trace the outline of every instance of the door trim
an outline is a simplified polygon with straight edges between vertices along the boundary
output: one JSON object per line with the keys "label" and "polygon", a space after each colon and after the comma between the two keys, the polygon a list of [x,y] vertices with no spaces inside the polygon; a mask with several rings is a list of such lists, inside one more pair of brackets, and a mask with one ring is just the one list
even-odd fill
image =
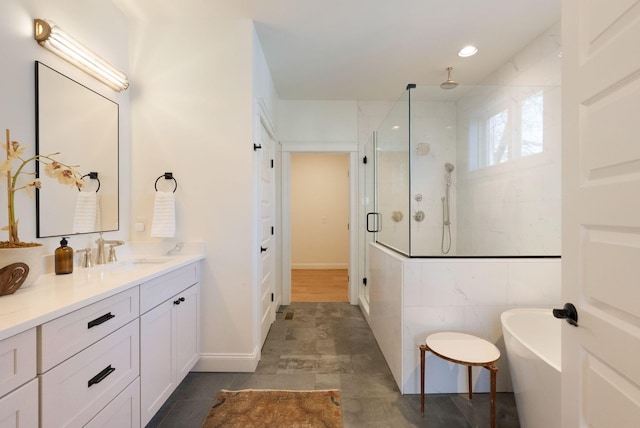
{"label": "door trim", "polygon": [[358,305],[358,299],[358,232],[359,228],[358,217],[358,143],[342,142],[333,143],[325,142],[281,142],[282,182],[281,194],[282,206],[282,233],[281,237],[282,247],[282,304],[287,305],[291,304],[291,190],[290,186],[291,174],[291,153],[349,154],[349,273],[348,296],[350,305]]}

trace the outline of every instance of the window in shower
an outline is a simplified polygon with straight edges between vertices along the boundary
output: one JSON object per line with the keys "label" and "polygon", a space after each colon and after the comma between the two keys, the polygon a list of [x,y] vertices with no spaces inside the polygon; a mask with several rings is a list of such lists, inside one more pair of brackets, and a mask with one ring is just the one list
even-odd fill
{"label": "window in shower", "polygon": [[543,92],[539,91],[525,99],[521,104],[521,129],[520,152],[520,156],[527,156],[543,152]]}
{"label": "window in shower", "polygon": [[470,138],[473,138],[473,130],[479,133],[476,139],[478,150],[470,150],[470,170],[502,164],[520,158],[544,152],[544,100],[543,91],[538,91],[525,97],[519,96],[505,97],[499,107],[486,112],[487,115],[478,119],[477,125],[470,127]]}
{"label": "window in shower", "polygon": [[493,165],[508,161],[510,158],[510,147],[507,129],[509,117],[509,111],[506,109],[488,118],[486,127],[487,133],[488,165]]}

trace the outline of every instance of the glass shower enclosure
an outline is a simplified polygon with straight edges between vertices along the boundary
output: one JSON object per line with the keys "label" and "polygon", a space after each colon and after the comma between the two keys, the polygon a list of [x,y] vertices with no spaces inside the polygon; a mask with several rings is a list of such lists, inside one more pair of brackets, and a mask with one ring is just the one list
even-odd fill
{"label": "glass shower enclosure", "polygon": [[462,86],[446,91],[439,87],[408,85],[405,91],[376,130],[365,149],[374,165],[368,165],[367,186],[371,187],[373,196],[368,199],[367,229],[371,234],[370,239],[408,257],[497,257],[552,256],[560,254],[560,88],[555,86],[469,87]]}

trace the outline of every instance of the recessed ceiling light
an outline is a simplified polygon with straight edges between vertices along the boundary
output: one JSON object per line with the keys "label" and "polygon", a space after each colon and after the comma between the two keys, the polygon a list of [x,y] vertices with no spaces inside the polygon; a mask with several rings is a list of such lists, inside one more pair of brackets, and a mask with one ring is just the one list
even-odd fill
{"label": "recessed ceiling light", "polygon": [[468,45],[464,47],[457,54],[461,57],[469,57],[475,55],[478,51],[477,47],[476,47],[472,45]]}
{"label": "recessed ceiling light", "polygon": [[395,125],[390,129],[394,130],[398,130],[400,127],[399,125]]}

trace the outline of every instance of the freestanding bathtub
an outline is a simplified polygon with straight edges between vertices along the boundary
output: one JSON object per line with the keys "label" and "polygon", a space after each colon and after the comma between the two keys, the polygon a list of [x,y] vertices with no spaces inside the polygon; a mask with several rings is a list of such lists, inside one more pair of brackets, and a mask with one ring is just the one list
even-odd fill
{"label": "freestanding bathtub", "polygon": [[560,427],[561,406],[560,402],[561,394],[561,320],[554,318],[551,309],[512,309],[501,313],[501,322],[521,428]]}

